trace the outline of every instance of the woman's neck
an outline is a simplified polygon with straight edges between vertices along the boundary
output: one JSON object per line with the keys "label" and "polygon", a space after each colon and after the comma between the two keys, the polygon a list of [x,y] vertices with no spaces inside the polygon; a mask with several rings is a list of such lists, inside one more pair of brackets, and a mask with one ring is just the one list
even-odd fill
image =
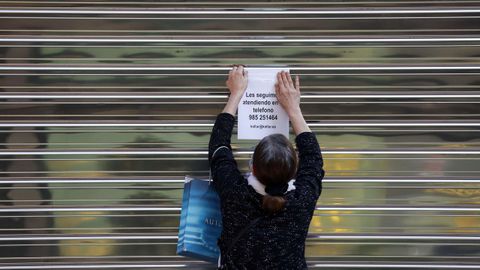
{"label": "woman's neck", "polygon": [[[248,184],[252,186],[255,190],[258,193],[262,195],[267,195],[267,193],[265,191],[265,185],[260,182],[255,176],[252,172],[249,172],[247,178]],[[295,179],[291,179],[288,183],[289,187],[288,186],[287,192],[295,189],[295,184],[294,186]]]}

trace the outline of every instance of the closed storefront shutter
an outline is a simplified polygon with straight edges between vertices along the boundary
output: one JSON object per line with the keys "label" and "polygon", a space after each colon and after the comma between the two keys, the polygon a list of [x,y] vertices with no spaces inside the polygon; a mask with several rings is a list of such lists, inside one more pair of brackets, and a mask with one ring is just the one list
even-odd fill
{"label": "closed storefront shutter", "polygon": [[[322,146],[327,174],[306,243],[306,255],[309,268],[333,269],[480,269],[480,263],[480,1],[291,1],[275,2],[211,1],[207,2],[133,1],[0,1],[0,269],[151,269],[168,268],[213,269],[211,264],[175,255],[184,179],[185,175],[208,176],[207,145],[214,119],[226,103],[228,91],[224,84],[231,65],[240,63],[249,66],[289,66],[292,75],[300,75],[303,113]],[[237,141],[235,128],[232,144],[240,169],[246,173],[255,141]]]}

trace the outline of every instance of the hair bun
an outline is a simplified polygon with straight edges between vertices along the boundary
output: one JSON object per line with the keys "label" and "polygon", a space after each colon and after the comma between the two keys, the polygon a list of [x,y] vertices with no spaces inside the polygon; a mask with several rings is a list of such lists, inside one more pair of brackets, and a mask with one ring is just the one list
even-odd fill
{"label": "hair bun", "polygon": [[284,183],[286,184],[279,184],[267,185],[265,188],[265,192],[272,196],[283,196],[288,189],[288,183]]}
{"label": "hair bun", "polygon": [[263,196],[262,204],[262,208],[269,214],[273,214],[280,211],[285,208],[286,201],[284,197],[278,196],[274,196],[267,195]]}

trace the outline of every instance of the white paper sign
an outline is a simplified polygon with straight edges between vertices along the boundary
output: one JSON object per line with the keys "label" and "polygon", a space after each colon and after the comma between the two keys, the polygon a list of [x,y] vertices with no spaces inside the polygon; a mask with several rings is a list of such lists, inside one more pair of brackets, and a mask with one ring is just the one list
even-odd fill
{"label": "white paper sign", "polygon": [[238,110],[238,139],[261,139],[271,134],[278,133],[284,134],[288,139],[289,133],[289,119],[287,114],[278,102],[275,93],[275,84],[277,80],[277,73],[283,70],[289,72],[289,68],[274,68],[270,69],[260,68],[246,68],[248,71],[248,86],[240,102]]}

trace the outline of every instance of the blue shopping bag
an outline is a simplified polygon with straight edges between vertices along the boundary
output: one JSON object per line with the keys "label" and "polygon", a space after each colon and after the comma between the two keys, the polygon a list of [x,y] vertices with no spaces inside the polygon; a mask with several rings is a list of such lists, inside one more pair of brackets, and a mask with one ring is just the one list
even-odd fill
{"label": "blue shopping bag", "polygon": [[217,263],[220,253],[217,242],[222,230],[222,219],[219,196],[215,190],[211,181],[186,177],[185,180],[178,239],[177,248],[177,254],[207,261]]}

